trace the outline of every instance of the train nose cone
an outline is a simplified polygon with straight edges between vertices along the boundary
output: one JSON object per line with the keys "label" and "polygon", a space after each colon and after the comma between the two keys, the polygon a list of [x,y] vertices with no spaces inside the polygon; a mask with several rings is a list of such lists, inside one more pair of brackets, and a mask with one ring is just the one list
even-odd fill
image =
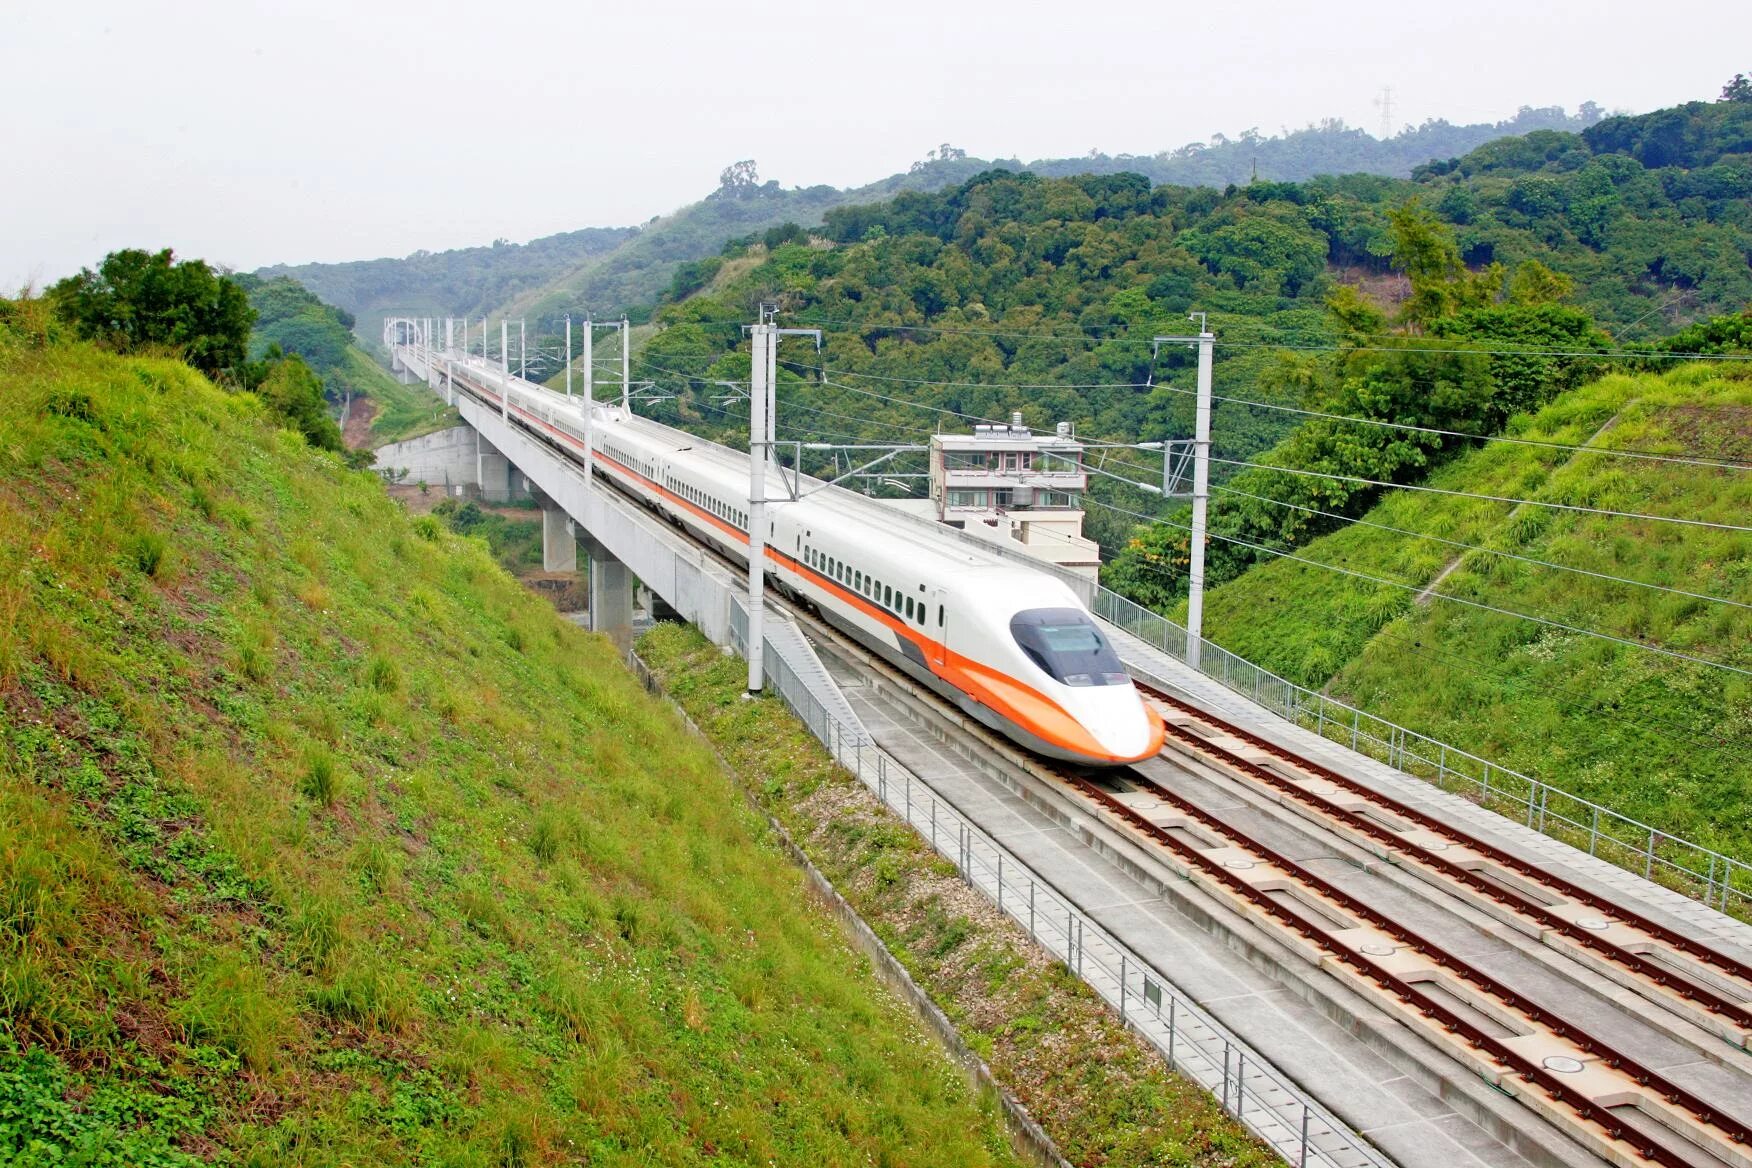
{"label": "train nose cone", "polygon": [[1104,687],[1105,693],[1089,694],[1088,709],[1084,723],[1098,743],[1115,761],[1132,762],[1152,757],[1161,751],[1166,729],[1159,714],[1144,703],[1140,694],[1131,685]]}

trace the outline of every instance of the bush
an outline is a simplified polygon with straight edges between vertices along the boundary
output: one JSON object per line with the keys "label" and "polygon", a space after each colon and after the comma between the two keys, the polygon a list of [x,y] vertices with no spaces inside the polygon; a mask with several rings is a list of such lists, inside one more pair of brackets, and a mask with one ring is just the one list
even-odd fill
{"label": "bush", "polygon": [[88,268],[51,286],[48,296],[58,315],[81,337],[124,352],[160,347],[178,351],[189,364],[212,376],[243,363],[255,315],[241,286],[198,260],[176,262],[170,248],[153,253],[134,248],[110,253],[95,272]]}

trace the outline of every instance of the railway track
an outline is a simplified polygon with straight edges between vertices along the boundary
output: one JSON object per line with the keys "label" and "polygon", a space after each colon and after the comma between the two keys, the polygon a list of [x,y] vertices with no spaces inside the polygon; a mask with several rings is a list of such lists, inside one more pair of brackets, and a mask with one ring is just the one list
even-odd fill
{"label": "railway track", "polygon": [[[1713,1165],[1752,1165],[1752,1128],[1712,1102],[1508,984],[1134,768],[1124,773],[1133,791],[1111,791],[1106,780],[1060,767],[1045,767],[1083,799],[1177,859],[1187,875],[1256,920],[1262,918],[1316,950],[1318,961],[1477,1072],[1610,1163],[1685,1168]],[[1743,1044],[1745,1003],[1667,969],[1626,944],[1666,946],[1739,982],[1749,974],[1732,956],[1709,949],[1418,811],[1211,715],[1159,694],[1173,717],[1169,731],[1178,746],[1314,810],[1346,831],[1424,865],[1439,878],[1539,925],[1539,934],[1563,937],[1638,979],[1639,988],[1728,1022]],[[1496,864],[1519,878],[1548,885],[1592,913],[1608,914],[1603,929],[1512,885],[1480,875],[1474,860]],[[1341,789],[1413,825],[1394,828],[1328,795]],[[1237,740],[1298,773],[1289,777],[1211,738]],[[1209,735],[1188,730],[1188,722],[1200,724]]]}
{"label": "railway track", "polygon": [[1147,685],[1139,687],[1163,708],[1169,739],[1177,750],[1217,765],[1222,772],[1290,802],[1297,811],[1425,879],[1480,906],[1733,1045],[1746,1049],[1752,1030],[1752,966],[1538,866],[1435,815],[1405,803],[1237,725]]}

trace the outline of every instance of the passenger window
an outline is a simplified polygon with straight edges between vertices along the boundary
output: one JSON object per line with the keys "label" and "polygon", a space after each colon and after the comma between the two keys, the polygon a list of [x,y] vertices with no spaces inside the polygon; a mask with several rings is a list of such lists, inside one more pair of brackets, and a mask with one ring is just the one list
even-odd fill
{"label": "passenger window", "polygon": [[889,586],[884,585],[882,590],[883,596],[883,607],[888,608],[892,608],[892,591]]}
{"label": "passenger window", "polygon": [[863,584],[863,574],[859,571],[855,571],[854,576],[854,588],[861,591]]}
{"label": "passenger window", "polygon": [[914,611],[914,601],[912,597],[907,597],[905,600],[905,614],[908,620],[913,619]]}

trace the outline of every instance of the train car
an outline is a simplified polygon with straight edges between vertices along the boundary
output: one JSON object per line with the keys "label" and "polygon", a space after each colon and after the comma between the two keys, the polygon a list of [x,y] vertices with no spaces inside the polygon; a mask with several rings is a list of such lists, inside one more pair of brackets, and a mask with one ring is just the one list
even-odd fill
{"label": "train car", "polygon": [[[921,540],[918,523],[862,496],[805,479],[805,497],[767,507],[766,571],[777,588],[812,605],[823,618],[975,719],[1036,753],[1085,766],[1124,765],[1157,755],[1165,735],[1161,717],[1144,703],[1114,649],[1074,593],[1060,580],[951,540]],[[595,472],[745,566],[748,552],[748,456],[629,414],[617,407],[597,405],[590,420]],[[581,460],[585,430],[580,405],[545,391],[511,390],[513,413],[545,432],[542,436]]]}

